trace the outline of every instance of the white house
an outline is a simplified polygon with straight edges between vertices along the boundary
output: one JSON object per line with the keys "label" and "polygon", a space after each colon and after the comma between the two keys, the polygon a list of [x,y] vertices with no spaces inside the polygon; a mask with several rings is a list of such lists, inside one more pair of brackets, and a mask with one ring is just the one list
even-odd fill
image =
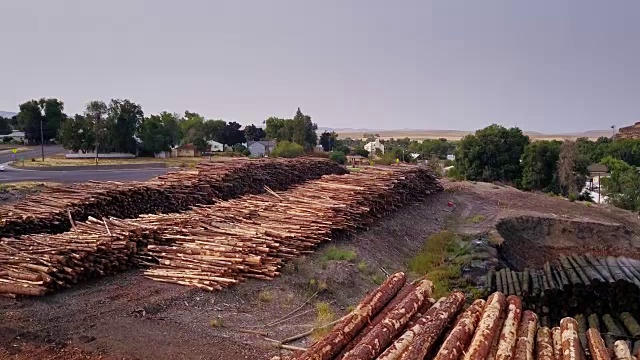
{"label": "white house", "polygon": [[367,143],[368,144],[364,145],[365,150],[369,151],[369,153],[374,153],[379,149],[384,155],[384,145],[381,143],[380,143],[379,139],[376,139],[375,141]]}
{"label": "white house", "polygon": [[0,137],[11,137],[13,141],[20,142],[24,141],[25,139],[25,133],[21,131],[13,131],[9,134],[7,135],[3,135]]}
{"label": "white house", "polygon": [[454,161],[455,159],[455,155],[451,154],[448,154],[446,157],[447,160]]}
{"label": "white house", "polygon": [[223,152],[224,150],[224,146],[223,144],[213,140],[210,140],[206,142],[210,147],[210,151],[213,152]]}
{"label": "white house", "polygon": [[247,141],[247,147],[251,154],[251,156],[262,157],[269,154],[275,148],[276,142],[271,140],[266,140],[262,141]]}

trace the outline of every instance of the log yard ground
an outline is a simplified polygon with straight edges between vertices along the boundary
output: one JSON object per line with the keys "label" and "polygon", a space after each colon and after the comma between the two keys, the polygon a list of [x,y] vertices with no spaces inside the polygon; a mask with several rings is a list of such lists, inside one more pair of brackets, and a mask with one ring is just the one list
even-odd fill
{"label": "log yard ground", "polygon": [[[507,300],[510,288],[495,284],[496,272],[507,268],[515,274],[544,273],[547,266],[561,289],[561,256],[575,254],[640,259],[640,220],[637,214],[605,205],[578,202],[494,184],[438,180],[426,169],[410,166],[375,167],[351,173],[320,160],[268,161],[210,164],[160,177],[144,183],[93,183],[62,188],[52,185],[0,207],[3,218],[0,245],[0,300],[0,359],[229,359],[314,358],[303,350],[312,348],[336,324],[373,321],[374,316],[357,318],[360,300],[404,271],[407,283],[427,277],[396,296],[395,306],[410,306],[414,295],[426,312],[428,299],[449,296],[444,302],[448,318],[439,328],[445,329],[454,315],[478,298],[466,315],[480,332],[490,311],[507,316],[507,307],[514,303],[523,308],[522,323],[530,327],[535,315],[548,329],[559,326],[568,333],[573,323],[560,318],[609,312],[618,308],[606,301],[597,308],[579,304],[556,311],[536,307],[542,300],[529,304],[522,289]],[[358,358],[368,343],[352,344],[353,352],[345,355],[343,347],[321,359]],[[389,346],[406,330],[420,330],[419,322],[406,327],[407,320],[387,342]],[[376,336],[373,326],[353,332],[365,341]],[[432,348],[448,346],[443,333],[437,333]],[[635,288],[618,286],[615,291],[637,297]],[[482,358],[475,336],[472,343],[464,347]],[[631,330],[615,336],[634,340]],[[637,307],[624,310],[639,319]],[[636,270],[627,271],[628,282],[632,283]],[[615,278],[616,284],[626,284],[626,280]],[[410,349],[418,355],[425,349]],[[405,354],[390,358],[412,358]],[[284,339],[311,332],[296,339]],[[575,291],[566,299],[576,299]]]}

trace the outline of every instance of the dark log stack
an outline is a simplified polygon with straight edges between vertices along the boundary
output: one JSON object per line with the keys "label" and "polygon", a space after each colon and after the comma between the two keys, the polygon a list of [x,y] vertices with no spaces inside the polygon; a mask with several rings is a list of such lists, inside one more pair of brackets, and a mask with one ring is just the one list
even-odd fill
{"label": "dark log stack", "polygon": [[562,256],[554,263],[547,262],[542,269],[533,270],[527,269],[521,272],[516,272],[507,268],[487,274],[492,279],[487,281],[491,291],[501,291],[506,294],[522,296],[524,308],[533,310],[540,314],[542,325],[557,324],[561,318],[581,313],[588,314],[595,313],[600,314],[629,312],[635,316],[640,316],[640,261],[623,257],[596,257],[589,253],[583,255],[574,255]]}
{"label": "dark log stack", "polygon": [[42,234],[0,239],[0,294],[39,295],[69,286],[79,281],[120,271],[135,266],[146,266],[145,276],[158,281],[187,285],[209,290],[220,289],[248,278],[270,279],[277,275],[285,260],[313,251],[317,245],[339,234],[348,234],[367,226],[387,212],[408,202],[418,200],[433,192],[443,190],[432,173],[422,168],[407,166],[390,166],[370,169],[344,176],[328,175],[319,180],[311,181],[285,192],[251,195],[174,214],[146,215],[136,219],[90,218],[85,222],[75,222],[71,231],[55,235]]}
{"label": "dark log stack", "polygon": [[112,216],[122,218],[132,218],[144,214],[167,213],[183,211],[199,204],[213,204],[220,200],[226,200],[247,194],[256,194],[265,192],[265,186],[274,190],[285,190],[294,185],[329,174],[346,174],[346,169],[326,159],[312,158],[300,158],[288,160],[280,159],[258,160],[239,159],[227,162],[207,162],[199,164],[195,169],[170,173],[145,182],[100,182],[92,181],[80,184],[47,187],[40,194],[28,196],[19,202],[0,206],[0,236],[15,236],[38,233],[59,233],[71,229],[70,217],[76,221],[83,221],[91,217],[98,218]]}

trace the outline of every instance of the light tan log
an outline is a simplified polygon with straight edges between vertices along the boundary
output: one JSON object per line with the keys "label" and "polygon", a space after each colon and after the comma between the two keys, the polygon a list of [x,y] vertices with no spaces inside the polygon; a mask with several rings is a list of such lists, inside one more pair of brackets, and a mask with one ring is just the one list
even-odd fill
{"label": "light tan log", "polygon": [[617,360],[634,360],[631,355],[631,353],[626,341],[622,340],[619,340],[614,343],[614,358]]}
{"label": "light tan log", "polygon": [[552,335],[551,330],[547,327],[542,327],[538,329],[536,339],[536,360],[555,360]]}
{"label": "light tan log", "polygon": [[551,329],[552,334],[553,346],[554,356],[556,360],[562,360],[562,338],[561,331],[560,327],[555,327]]}
{"label": "light tan log", "polygon": [[499,329],[497,329],[501,315],[506,307],[506,299],[503,293],[497,292],[489,296],[483,311],[483,315],[468,350],[463,357],[464,360],[485,360],[489,353],[491,345],[495,336],[499,336]]}
{"label": "light tan log", "polygon": [[578,331],[578,324],[575,319],[569,317],[561,319],[560,324],[562,343],[562,360],[579,360],[584,359],[585,356],[581,347]]}
{"label": "light tan log", "polygon": [[499,341],[495,359],[500,360],[507,360],[511,359],[514,353],[517,337],[517,333],[521,319],[522,313],[522,303],[519,297],[514,295],[507,296],[507,316],[503,325],[502,331],[500,333]]}

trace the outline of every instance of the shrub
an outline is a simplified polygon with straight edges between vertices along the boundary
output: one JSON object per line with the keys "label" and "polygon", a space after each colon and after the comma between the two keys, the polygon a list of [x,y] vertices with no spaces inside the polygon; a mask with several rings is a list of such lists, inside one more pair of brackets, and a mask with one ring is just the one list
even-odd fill
{"label": "shrub", "polygon": [[12,138],[7,136],[6,136],[2,138],[3,142],[4,143],[6,144],[11,142],[12,140]]}
{"label": "shrub", "polygon": [[345,164],[346,162],[346,155],[342,152],[338,151],[334,151],[329,154],[329,158],[339,164]]}
{"label": "shrub", "polygon": [[284,140],[286,141],[280,141],[272,152],[272,156],[277,157],[292,158],[300,156],[304,154],[304,148],[300,145],[296,143],[291,142]]}

